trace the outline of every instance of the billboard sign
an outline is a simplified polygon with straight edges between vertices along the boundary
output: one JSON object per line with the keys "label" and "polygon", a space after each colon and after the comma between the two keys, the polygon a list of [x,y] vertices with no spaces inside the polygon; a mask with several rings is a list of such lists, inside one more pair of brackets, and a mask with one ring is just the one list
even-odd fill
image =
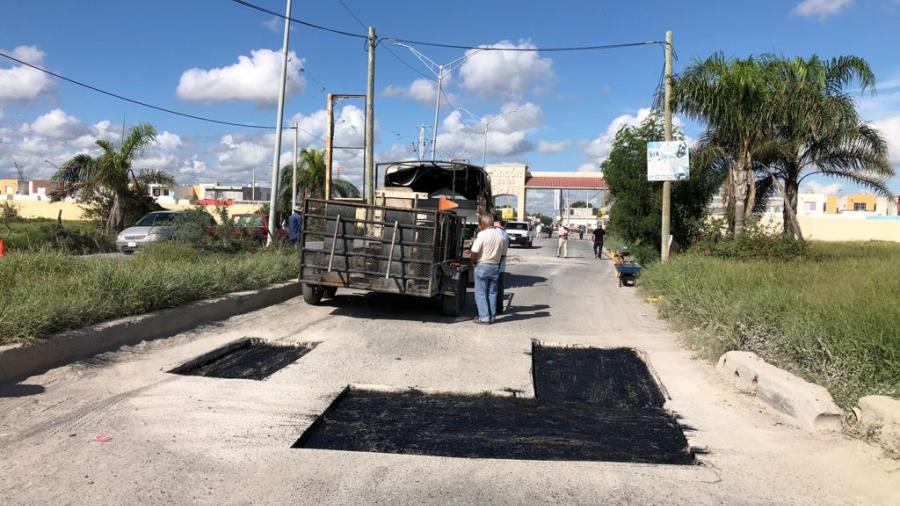
{"label": "billboard sign", "polygon": [[680,181],[689,179],[689,150],[686,141],[672,141],[668,142],[647,142],[647,159],[648,181]]}

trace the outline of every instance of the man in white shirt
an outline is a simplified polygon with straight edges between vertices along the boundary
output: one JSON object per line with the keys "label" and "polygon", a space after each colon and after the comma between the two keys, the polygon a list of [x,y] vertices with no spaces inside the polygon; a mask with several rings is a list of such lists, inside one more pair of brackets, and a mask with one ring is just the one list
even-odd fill
{"label": "man in white shirt", "polygon": [[499,282],[501,264],[505,259],[507,251],[507,242],[502,232],[494,228],[494,221],[491,215],[482,215],[479,221],[480,231],[477,235],[471,247],[472,259],[476,263],[475,272],[475,298],[479,315],[473,320],[477,324],[493,324],[496,315],[497,294]]}

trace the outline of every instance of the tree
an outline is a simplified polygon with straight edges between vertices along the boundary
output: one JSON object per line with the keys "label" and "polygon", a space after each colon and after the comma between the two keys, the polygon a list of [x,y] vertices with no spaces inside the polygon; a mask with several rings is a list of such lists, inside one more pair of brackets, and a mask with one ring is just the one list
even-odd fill
{"label": "tree", "polygon": [[720,52],[703,61],[695,60],[673,83],[673,103],[675,110],[695,119],[704,121],[716,142],[721,156],[713,165],[726,167],[726,198],[732,211],[734,236],[739,236],[743,233],[745,221],[752,213],[755,201],[755,179],[753,167],[753,153],[761,143],[770,137],[772,126],[772,113],[771,100],[775,87],[773,73],[769,71],[767,62],[750,57],[745,59],[726,59]]}
{"label": "tree", "polygon": [[[297,198],[300,203],[304,197],[324,198],[325,193],[325,175],[326,171],[324,157],[324,151],[313,149],[302,149],[299,154],[297,174]],[[277,211],[283,215],[290,214],[290,209],[292,194],[291,186],[293,175],[293,163],[283,166],[280,175],[280,179]],[[358,188],[350,182],[344,179],[332,178],[332,194],[337,197],[344,198],[358,198],[362,195]]]}
{"label": "tree", "polygon": [[[639,126],[624,126],[616,133],[609,156],[601,166],[609,187],[613,202],[610,209],[610,229],[623,239],[644,258],[659,256],[661,236],[661,184],[647,180],[647,142],[660,140],[664,133],[658,116],[650,116]],[[689,244],[696,236],[710,200],[723,181],[723,173],[706,166],[695,168],[693,162],[689,180],[672,183],[672,233],[676,242],[680,244]]]}
{"label": "tree", "polygon": [[878,132],[859,118],[853,98],[845,92],[846,87],[857,84],[861,92],[875,87],[875,76],[864,59],[853,56],[842,56],[825,61],[813,55],[810,59],[798,58],[787,60],[770,56],[768,62],[778,85],[772,103],[775,132],[771,139],[761,146],[757,159],[759,166],[778,188],[784,201],[783,228],[785,234],[802,240],[802,232],[796,217],[799,188],[803,179],[815,173],[845,179],[884,195],[892,196],[885,181],[895,173],[889,162],[886,142]]}
{"label": "tree", "polygon": [[132,167],[133,159],[141,154],[144,148],[155,140],[156,132],[153,126],[144,122],[132,128],[119,146],[115,146],[107,140],[99,139],[95,142],[102,150],[100,157],[93,157],[85,153],[79,154],[62,164],[52,179],[60,183],[60,189],[52,194],[52,199],[57,201],[67,196],[77,195],[85,201],[92,202],[108,233],[114,233],[123,229],[126,218],[130,210],[146,208],[151,199],[147,194],[147,185],[154,183],[163,184],[174,184],[174,178],[163,171],[145,169],[135,172]]}

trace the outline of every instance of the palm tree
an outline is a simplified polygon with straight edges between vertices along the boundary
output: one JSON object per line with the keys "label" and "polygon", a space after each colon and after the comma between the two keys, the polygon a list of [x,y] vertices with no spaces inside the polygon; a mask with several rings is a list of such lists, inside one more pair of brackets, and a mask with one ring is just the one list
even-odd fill
{"label": "palm tree", "polygon": [[778,91],[773,100],[775,115],[775,135],[770,141],[763,144],[758,157],[759,164],[780,190],[784,203],[784,234],[802,239],[802,233],[796,218],[798,190],[803,179],[815,173],[845,179],[884,195],[891,196],[885,181],[895,173],[889,162],[886,142],[878,132],[859,118],[853,98],[844,91],[846,87],[857,84],[862,92],[875,86],[875,77],[865,59],[853,56],[844,56],[825,61],[814,56],[808,59],[798,58],[787,60],[770,57],[771,68],[777,77]]}
{"label": "palm tree", "polygon": [[[325,194],[325,175],[326,171],[324,157],[324,151],[313,149],[304,149],[299,152],[297,179],[297,188],[298,202],[306,197],[312,197],[323,198]],[[288,164],[282,168],[280,176],[278,202],[278,212],[289,214],[292,194],[291,186],[293,175],[293,164]],[[344,198],[359,198],[361,194],[358,188],[347,180],[333,178],[332,183],[332,194],[337,197]]]}
{"label": "palm tree", "polygon": [[744,59],[727,59],[719,52],[703,61],[696,60],[673,83],[673,103],[675,110],[695,119],[706,122],[710,135],[719,145],[727,173],[725,191],[733,219],[733,231],[735,236],[742,235],[745,222],[753,210],[755,199],[755,178],[753,168],[753,153],[759,144],[771,136],[771,109],[769,105],[773,91],[772,73],[768,71],[766,62],[751,57]]}
{"label": "palm tree", "polygon": [[132,162],[156,137],[156,132],[153,126],[147,123],[143,123],[132,128],[119,146],[115,146],[107,140],[99,139],[95,142],[102,150],[102,154],[96,158],[84,153],[79,154],[62,164],[52,179],[59,182],[62,190],[54,195],[55,200],[66,196],[83,195],[92,195],[105,192],[112,197],[108,215],[104,217],[106,231],[111,234],[120,231],[124,228],[125,215],[129,200],[146,193],[146,185],[153,183],[164,184],[174,184],[174,178],[163,171],[146,169],[135,172],[132,167]]}

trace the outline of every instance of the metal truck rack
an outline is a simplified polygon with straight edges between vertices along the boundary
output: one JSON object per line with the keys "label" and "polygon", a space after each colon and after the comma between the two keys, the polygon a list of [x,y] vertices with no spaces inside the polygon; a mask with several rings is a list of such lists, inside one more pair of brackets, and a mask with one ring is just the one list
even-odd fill
{"label": "metal truck rack", "polygon": [[333,296],[337,287],[441,299],[444,314],[455,316],[461,312],[464,304],[469,265],[462,263],[462,248],[465,219],[452,212],[432,209],[391,207],[339,200],[309,198],[304,201],[304,223],[300,249],[300,279],[305,302],[318,305],[323,296]]}

